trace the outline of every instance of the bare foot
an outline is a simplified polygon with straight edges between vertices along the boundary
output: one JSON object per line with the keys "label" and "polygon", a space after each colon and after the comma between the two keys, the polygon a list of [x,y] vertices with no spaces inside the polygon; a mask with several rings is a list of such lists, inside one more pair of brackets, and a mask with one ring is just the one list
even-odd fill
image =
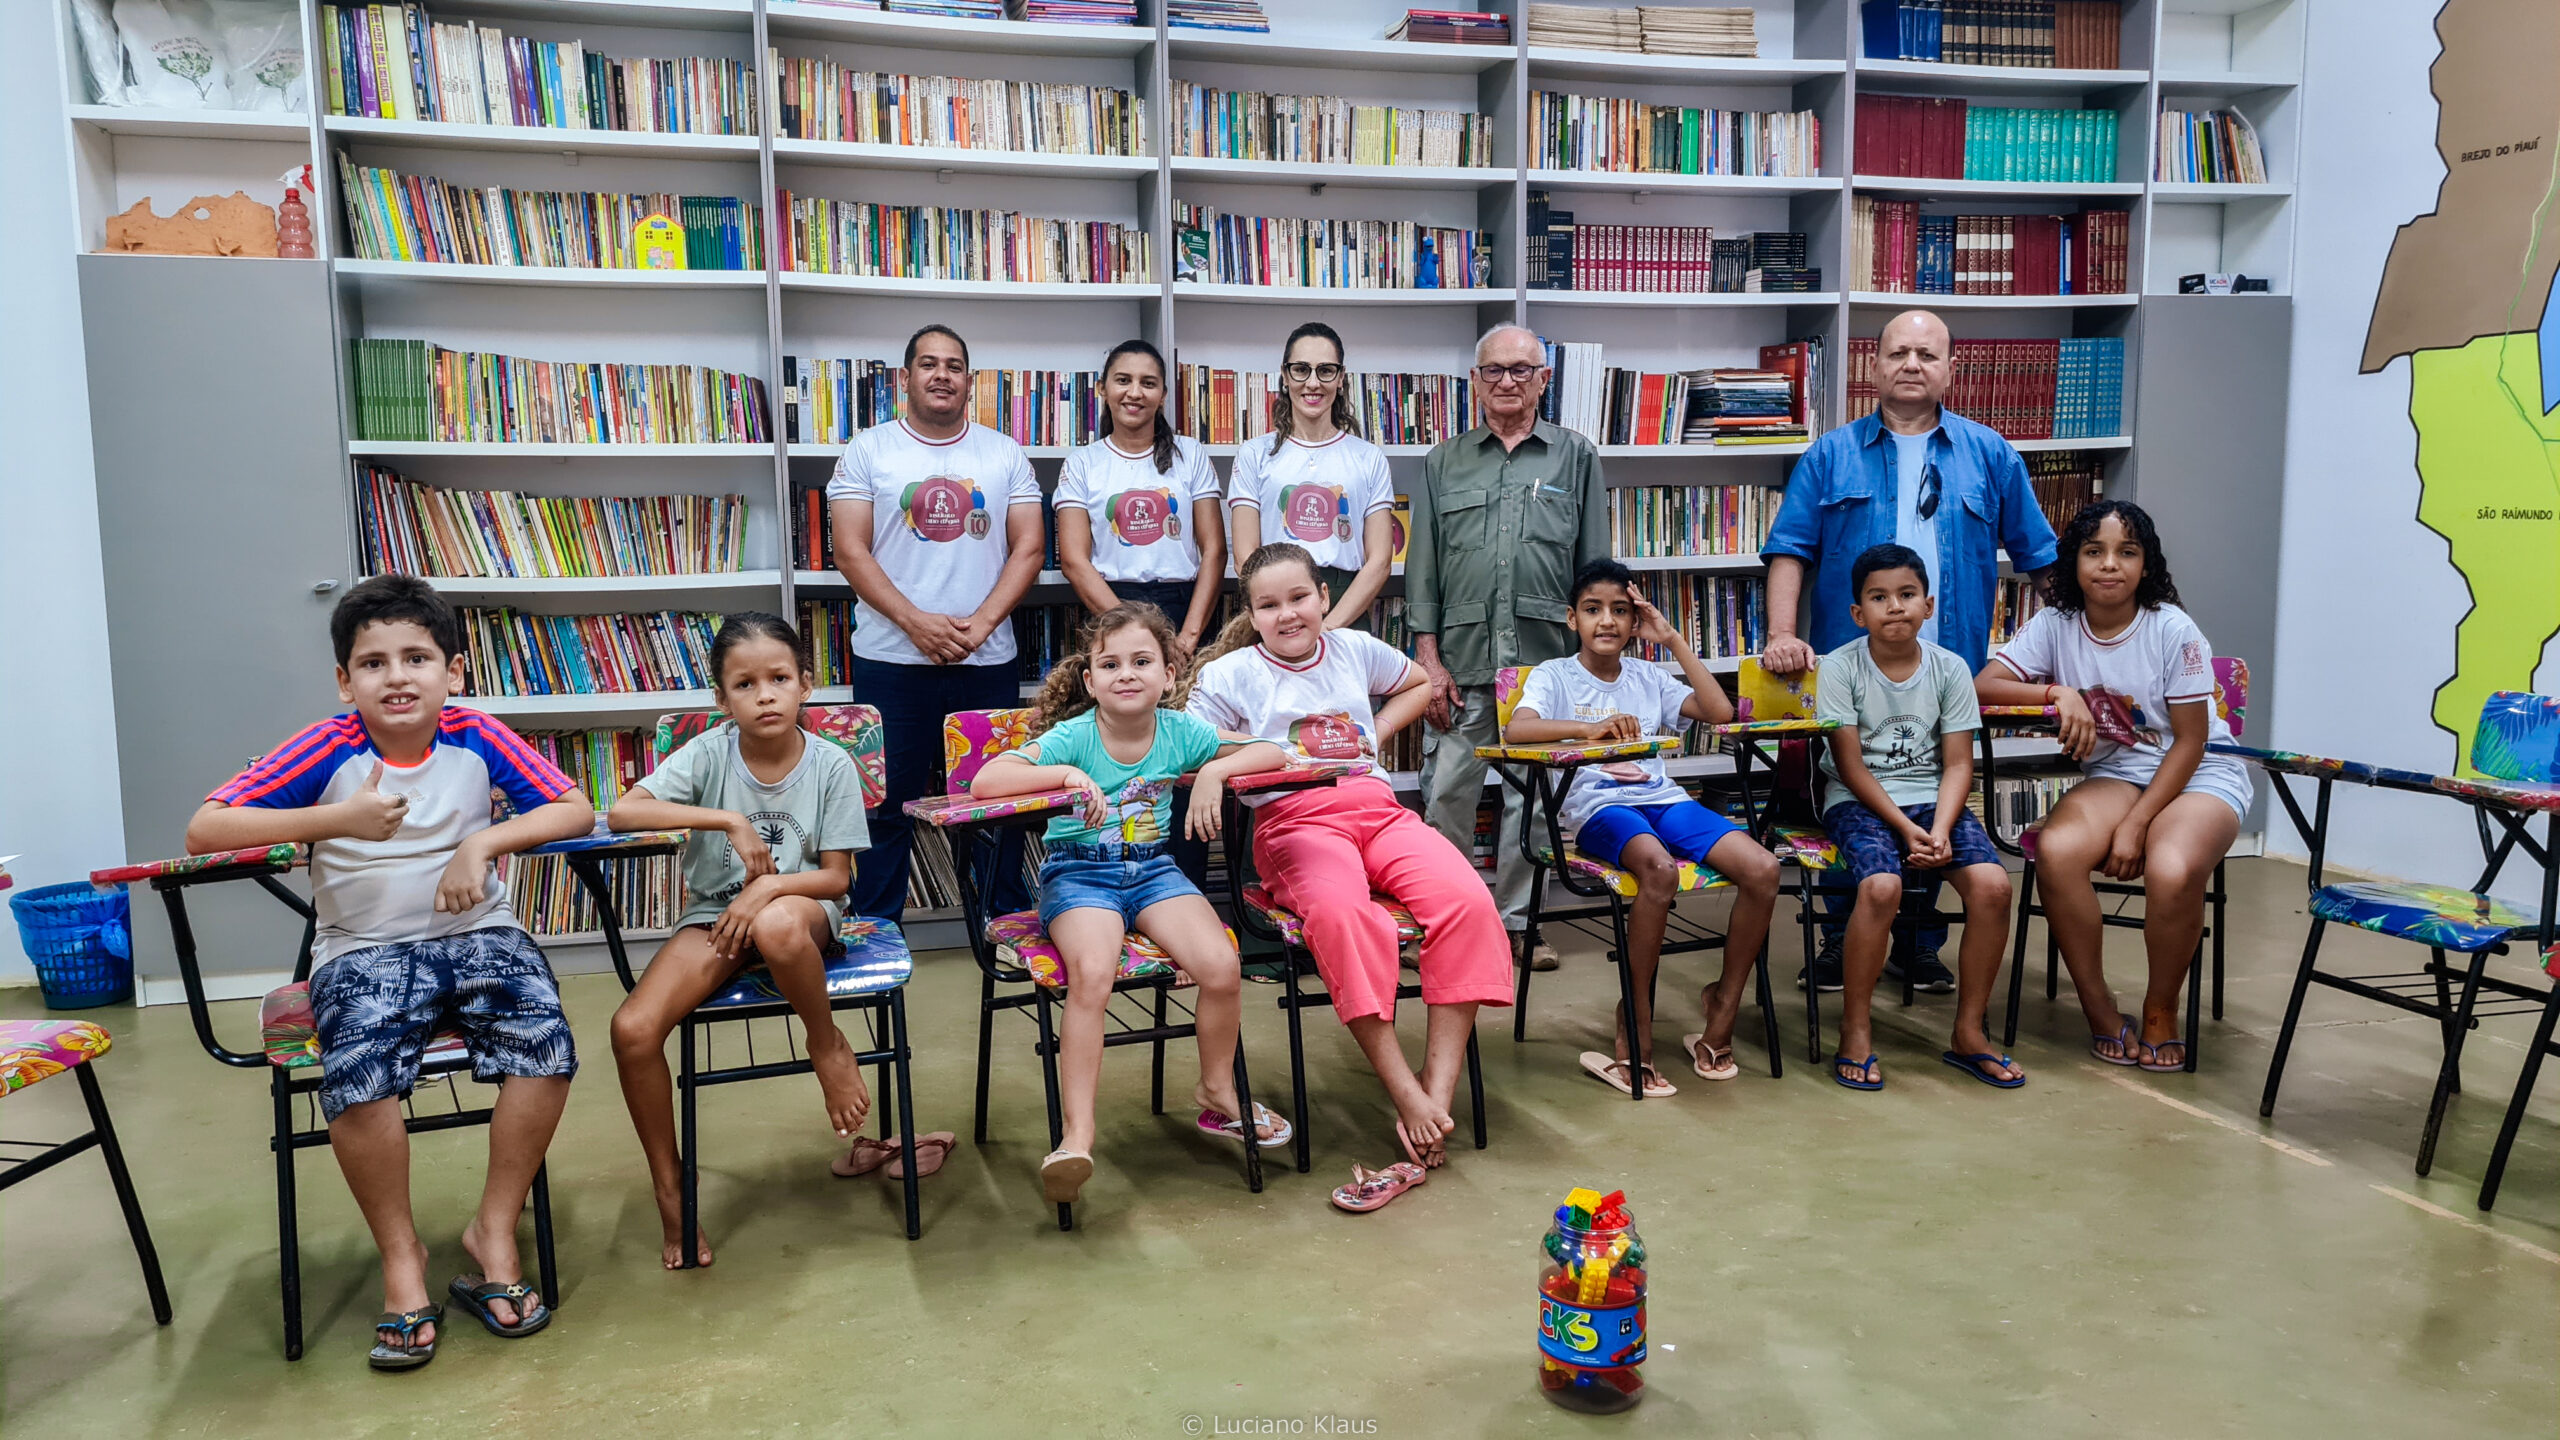
{"label": "bare foot", "polygon": [[1437,1168],[1446,1163],[1445,1137],[1456,1130],[1455,1118],[1430,1106],[1424,1096],[1425,1108],[1402,1112],[1396,1126],[1397,1135],[1409,1159],[1426,1169]]}
{"label": "bare foot", "polygon": [[[1221,1090],[1215,1089],[1205,1080],[1195,1088],[1194,1104],[1203,1109],[1212,1110],[1232,1118],[1240,1118],[1240,1103],[1231,1083]],[[1278,1133],[1273,1123],[1256,1120],[1255,1131],[1258,1140],[1268,1140]]]}
{"label": "bare foot", "polygon": [[[398,1314],[424,1309],[432,1302],[425,1285],[425,1271],[429,1256],[427,1248],[412,1237],[412,1250],[398,1257],[387,1253],[383,1257],[384,1291],[383,1311]],[[406,1342],[396,1332],[386,1328],[377,1331],[379,1342],[391,1348],[424,1348],[435,1343],[438,1331],[433,1321],[419,1325]]]}
{"label": "bare foot", "polygon": [[[476,1217],[461,1235],[461,1244],[485,1280],[495,1283],[516,1283],[522,1280],[521,1260],[512,1226],[503,1232],[483,1232]],[[488,1309],[500,1324],[510,1326],[520,1323],[523,1318],[514,1301],[498,1297],[488,1302]]]}
{"label": "bare foot", "polygon": [[[656,1196],[661,1215],[663,1237],[662,1267],[671,1271],[682,1269],[682,1226],[680,1193],[670,1192]],[[714,1263],[713,1251],[705,1231],[697,1218],[696,1233],[697,1252],[696,1265],[707,1268]]]}
{"label": "bare foot", "polygon": [[811,1053],[812,1067],[819,1081],[830,1123],[840,1137],[848,1138],[861,1129],[871,1108],[871,1097],[865,1084],[857,1054],[840,1030],[830,1027],[833,1045],[824,1045],[818,1037],[812,1036]]}

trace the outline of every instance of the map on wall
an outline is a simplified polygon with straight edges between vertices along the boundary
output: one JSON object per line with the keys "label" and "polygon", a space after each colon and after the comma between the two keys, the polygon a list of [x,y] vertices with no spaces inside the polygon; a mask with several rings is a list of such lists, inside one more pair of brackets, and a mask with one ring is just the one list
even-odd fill
{"label": "map on wall", "polygon": [[2470,736],[2485,698],[2495,690],[2528,690],[2544,648],[2560,627],[2560,341],[2560,305],[2552,292],[2560,261],[2560,25],[2555,0],[2448,0],[2436,18],[2441,54],[2430,70],[2438,150],[2447,169],[2434,209],[2399,228],[2378,290],[2360,369],[2370,374],[2403,355],[2411,358],[2410,416],[2419,437],[2420,523],[2446,539],[2452,564],[2467,583],[2472,605],[2455,629],[2453,671],[2435,694],[2431,717],[2456,738],[2456,764],[2468,769]]}

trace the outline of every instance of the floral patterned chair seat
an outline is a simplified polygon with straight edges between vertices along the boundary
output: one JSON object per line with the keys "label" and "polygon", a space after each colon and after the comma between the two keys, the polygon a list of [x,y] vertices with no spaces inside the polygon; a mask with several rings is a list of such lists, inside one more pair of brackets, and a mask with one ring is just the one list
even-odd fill
{"label": "floral patterned chair seat", "polygon": [[70,1070],[108,1052],[112,1042],[109,1033],[96,1023],[84,1020],[64,1021],[0,1020],[0,1097]]}
{"label": "floral patterned chair seat", "polygon": [[[1306,943],[1302,917],[1281,904],[1265,885],[1255,882],[1244,887],[1242,893],[1243,902],[1268,919],[1279,933],[1280,943],[1294,949],[1303,949]],[[1386,911],[1395,926],[1399,943],[1418,942],[1423,936],[1422,928],[1403,902],[1383,893],[1372,893],[1371,902]]]}
{"label": "floral patterned chair seat", "polygon": [[[1033,910],[995,917],[986,927],[986,937],[1001,959],[1027,972],[1035,984],[1055,992],[1067,989],[1068,977],[1063,957]],[[1189,988],[1196,983],[1174,963],[1168,953],[1145,935],[1132,931],[1128,934],[1114,980],[1172,977],[1174,988]],[[1236,940],[1231,929],[1227,932],[1231,944]]]}
{"label": "floral patterned chair seat", "polygon": [[2484,950],[2537,923],[2533,916],[2493,896],[2447,887],[2414,883],[2351,882],[2323,885],[2311,898],[2311,913],[2317,918],[2449,950],[2467,953]]}

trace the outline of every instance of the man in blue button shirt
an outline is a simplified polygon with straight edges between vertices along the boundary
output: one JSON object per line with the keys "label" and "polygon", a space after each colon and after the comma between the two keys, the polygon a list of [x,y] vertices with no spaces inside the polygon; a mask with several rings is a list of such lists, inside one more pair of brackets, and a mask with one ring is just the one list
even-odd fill
{"label": "man in blue button shirt", "polygon": [[[1798,674],[1860,633],[1852,620],[1851,564],[1867,547],[1888,542],[1907,545],[1925,557],[1936,608],[1921,637],[1956,653],[1977,673],[1985,663],[2002,548],[2019,574],[2038,574],[2055,562],[2056,542],[2017,450],[1993,430],[1942,408],[1952,376],[1952,341],[1945,323],[1930,311],[1912,310],[1892,318],[1879,336],[1874,372],[1880,410],[1818,439],[1792,471],[1776,521],[1766,542],[1768,635],[1761,661],[1773,673]],[[1946,935],[1942,926],[1916,936],[1914,956],[1895,956],[1896,965],[1909,964],[1915,987],[1937,994],[1953,990],[1954,979],[1937,957]],[[1834,894],[1822,951],[1805,983],[1839,990],[1842,898]],[[1800,596],[1809,625],[1809,642],[1796,631]]]}

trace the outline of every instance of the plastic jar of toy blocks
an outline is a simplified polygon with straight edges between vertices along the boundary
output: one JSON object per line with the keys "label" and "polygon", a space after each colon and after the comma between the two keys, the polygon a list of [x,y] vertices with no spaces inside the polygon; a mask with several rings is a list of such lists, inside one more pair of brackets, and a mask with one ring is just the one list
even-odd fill
{"label": "plastic jar of toy blocks", "polygon": [[1638,1368],[1646,1357],[1646,1255],[1643,1242],[1623,1207],[1623,1194],[1575,1190],[1559,1210],[1543,1244],[1539,1280],[1539,1382],[1546,1397],[1567,1408],[1594,1414],[1628,1410],[1640,1401],[1645,1388]]}

